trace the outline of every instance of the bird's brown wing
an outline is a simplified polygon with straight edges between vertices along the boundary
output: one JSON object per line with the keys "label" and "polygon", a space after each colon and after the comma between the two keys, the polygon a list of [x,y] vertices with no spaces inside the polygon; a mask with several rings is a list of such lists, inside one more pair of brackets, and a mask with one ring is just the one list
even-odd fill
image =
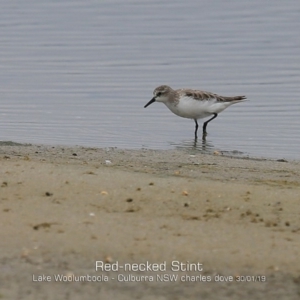
{"label": "bird's brown wing", "polygon": [[193,98],[193,99],[203,101],[211,99],[215,99],[220,102],[224,102],[241,101],[247,98],[244,96],[236,96],[230,97],[222,96],[209,92],[199,90],[185,89],[181,89],[176,91],[182,96],[185,96]]}

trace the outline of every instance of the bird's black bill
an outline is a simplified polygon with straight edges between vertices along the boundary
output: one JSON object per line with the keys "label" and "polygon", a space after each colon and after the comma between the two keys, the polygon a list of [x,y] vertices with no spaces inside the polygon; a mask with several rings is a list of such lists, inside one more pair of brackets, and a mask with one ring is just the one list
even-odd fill
{"label": "bird's black bill", "polygon": [[143,107],[146,108],[147,107],[151,104],[156,101],[154,97]]}

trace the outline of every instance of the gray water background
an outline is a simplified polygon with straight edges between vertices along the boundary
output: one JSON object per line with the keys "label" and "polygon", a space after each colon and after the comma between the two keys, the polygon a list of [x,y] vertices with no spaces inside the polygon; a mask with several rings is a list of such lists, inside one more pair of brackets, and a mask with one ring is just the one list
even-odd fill
{"label": "gray water background", "polygon": [[[300,0],[248,1],[198,1],[194,0],[180,1],[84,1],[68,0],[62,1],[24,0],[10,1],[0,1],[0,141],[61,145],[79,145],[95,147],[114,147],[132,149],[148,148],[153,149],[184,149],[194,153],[198,151],[227,151],[256,157],[300,159]],[[209,124],[207,140],[204,145],[200,140],[196,146],[193,139],[194,121],[174,116],[162,103],[155,103],[144,110],[143,106],[152,98],[153,89],[160,84],[167,84],[174,88],[190,88],[207,90],[223,95],[246,95],[249,101],[231,106]]]}

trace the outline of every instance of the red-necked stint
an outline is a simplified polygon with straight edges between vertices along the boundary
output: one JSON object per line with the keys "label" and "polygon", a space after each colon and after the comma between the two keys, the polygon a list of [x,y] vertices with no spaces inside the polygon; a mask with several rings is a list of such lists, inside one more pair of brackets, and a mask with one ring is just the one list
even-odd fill
{"label": "red-necked stint", "polygon": [[163,85],[156,88],[153,93],[153,98],[143,107],[145,108],[154,102],[162,102],[175,114],[181,117],[193,119],[195,122],[195,139],[197,139],[198,124],[197,120],[208,117],[212,115],[210,119],[203,124],[203,139],[207,135],[206,128],[208,123],[217,117],[219,113],[231,105],[237,103],[244,101],[247,97],[243,96],[236,96],[230,97],[222,96],[209,92],[199,90],[187,89],[182,89],[174,90],[170,87],[166,85]]}

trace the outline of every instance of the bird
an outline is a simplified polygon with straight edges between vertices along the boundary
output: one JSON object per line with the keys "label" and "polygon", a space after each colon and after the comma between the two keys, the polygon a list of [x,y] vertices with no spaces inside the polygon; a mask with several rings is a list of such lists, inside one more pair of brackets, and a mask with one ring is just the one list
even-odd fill
{"label": "bird", "polygon": [[220,112],[221,112],[231,105],[245,101],[246,96],[223,96],[210,92],[200,90],[188,89],[179,89],[175,90],[167,85],[161,85],[154,89],[153,94],[153,98],[143,107],[145,108],[155,102],[162,102],[175,114],[181,117],[195,120],[195,139],[197,139],[198,126],[198,119],[200,119],[212,116],[210,119],[203,123],[203,138],[204,140],[207,134],[206,128],[209,122],[216,118]]}

